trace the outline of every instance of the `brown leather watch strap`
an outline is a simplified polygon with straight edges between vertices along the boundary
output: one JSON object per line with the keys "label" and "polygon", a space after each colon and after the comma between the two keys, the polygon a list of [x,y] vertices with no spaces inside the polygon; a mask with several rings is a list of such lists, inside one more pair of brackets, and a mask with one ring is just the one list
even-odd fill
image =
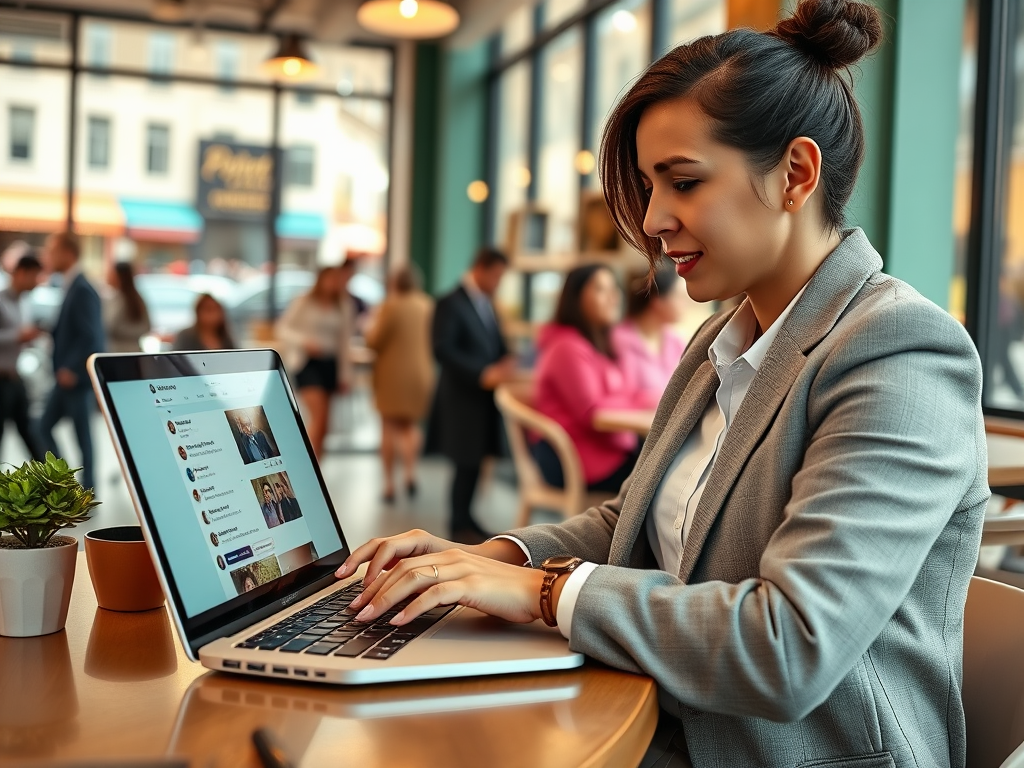
{"label": "brown leather watch strap", "polygon": [[561,573],[549,571],[545,572],[540,592],[540,606],[542,619],[548,627],[557,627],[557,621],[551,603],[553,588],[555,582]]}

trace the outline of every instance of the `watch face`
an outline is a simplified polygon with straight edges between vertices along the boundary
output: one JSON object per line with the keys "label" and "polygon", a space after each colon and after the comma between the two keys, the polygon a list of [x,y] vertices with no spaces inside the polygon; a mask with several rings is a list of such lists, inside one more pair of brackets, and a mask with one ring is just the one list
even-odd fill
{"label": "watch face", "polygon": [[567,568],[570,565],[577,559],[571,556],[557,556],[546,559],[541,566],[545,569],[555,570]]}

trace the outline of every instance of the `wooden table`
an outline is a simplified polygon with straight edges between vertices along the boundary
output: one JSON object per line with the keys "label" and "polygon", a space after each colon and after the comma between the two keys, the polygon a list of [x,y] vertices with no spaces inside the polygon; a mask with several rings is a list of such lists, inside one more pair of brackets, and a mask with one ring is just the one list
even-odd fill
{"label": "wooden table", "polygon": [[600,410],[596,412],[593,421],[593,425],[596,430],[607,432],[634,432],[642,437],[646,437],[651,428],[655,413],[655,410],[638,409],[636,410]]}
{"label": "wooden table", "polygon": [[263,680],[211,672],[184,657],[165,608],[134,614],[97,609],[84,555],[80,553],[70,613],[65,631],[40,638],[0,638],[0,765],[30,765],[39,760],[69,762],[180,757],[194,768],[223,768],[259,765],[249,737],[256,727],[270,727],[294,764],[403,768],[450,766],[613,767],[638,765],[653,733],[658,713],[655,684],[649,678],[623,673],[589,662],[579,670],[433,682],[346,687]]}

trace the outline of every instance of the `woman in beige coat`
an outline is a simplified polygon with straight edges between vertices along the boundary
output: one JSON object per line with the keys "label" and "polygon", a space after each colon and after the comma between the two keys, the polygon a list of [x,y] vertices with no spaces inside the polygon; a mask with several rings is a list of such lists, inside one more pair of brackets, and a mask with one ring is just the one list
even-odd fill
{"label": "woman in beige coat", "polygon": [[388,295],[366,335],[366,344],[377,353],[373,374],[373,388],[377,407],[382,417],[381,455],[384,473],[384,500],[391,503],[395,496],[393,475],[396,452],[400,455],[404,467],[407,493],[410,497],[416,494],[415,466],[422,442],[419,423],[426,415],[434,388],[434,367],[431,350],[430,330],[434,303],[419,287],[419,279],[411,267],[405,266],[394,273],[390,282]]}

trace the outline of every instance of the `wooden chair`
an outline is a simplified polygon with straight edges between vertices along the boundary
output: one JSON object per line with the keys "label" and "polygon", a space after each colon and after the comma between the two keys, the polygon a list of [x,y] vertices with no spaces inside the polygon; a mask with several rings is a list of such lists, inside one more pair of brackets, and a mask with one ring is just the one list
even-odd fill
{"label": "wooden chair", "polygon": [[1021,652],[1024,647],[1024,590],[976,576],[971,579],[965,608],[962,693],[967,727],[967,768],[1024,768],[1024,665]]}
{"label": "wooden chair", "polygon": [[[519,503],[517,526],[527,526],[533,509],[546,509],[559,512],[566,517],[571,517],[608,499],[609,493],[588,493],[578,452],[569,436],[558,423],[532,408],[532,382],[516,382],[500,386],[495,393],[495,401],[503,416],[518,479]],[[561,463],[565,488],[556,488],[545,482],[529,448],[527,437],[528,430],[538,434],[552,446]]]}

